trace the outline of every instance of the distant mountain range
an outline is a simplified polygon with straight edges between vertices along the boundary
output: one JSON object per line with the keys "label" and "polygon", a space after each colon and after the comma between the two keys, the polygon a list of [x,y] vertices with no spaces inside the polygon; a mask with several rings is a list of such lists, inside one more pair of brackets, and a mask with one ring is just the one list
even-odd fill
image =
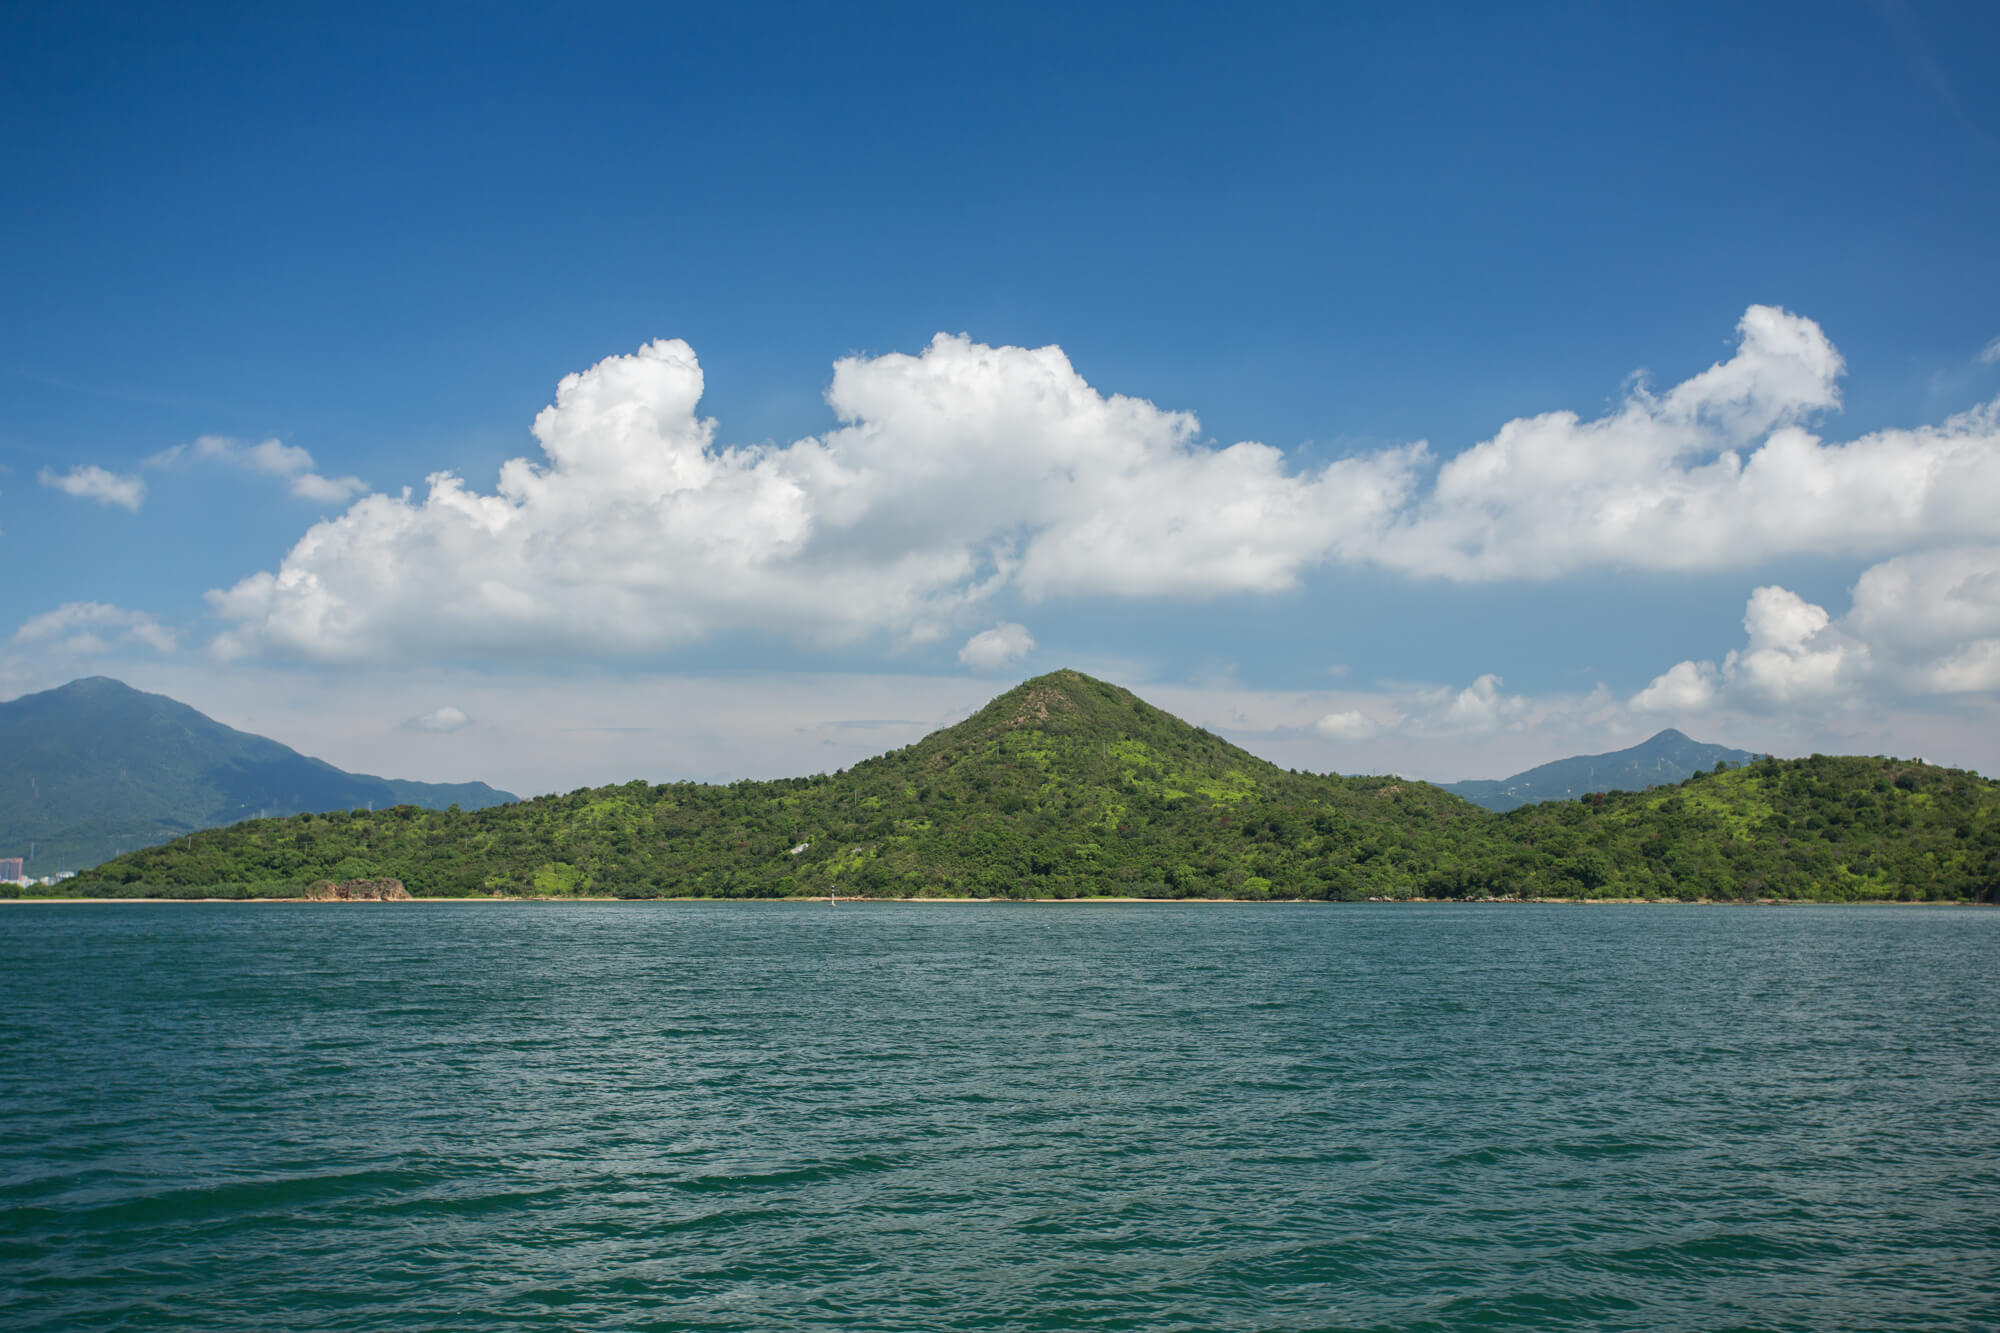
{"label": "distant mountain range", "polygon": [[514,802],[517,797],[483,783],[433,784],[349,773],[266,738],[232,729],[171,698],[139,691],[110,678],[93,677],[0,704],[0,856],[29,858],[24,871],[32,877],[85,868],[124,852],[255,816],[413,805],[442,810],[454,804],[469,810]]}
{"label": "distant mountain range", "polygon": [[1631,748],[1604,754],[1573,757],[1554,761],[1499,780],[1471,780],[1441,785],[1443,789],[1491,810],[1504,811],[1525,805],[1615,790],[1638,791],[1650,786],[1677,784],[1695,773],[1711,770],[1718,761],[1735,767],[1757,757],[1750,752],[1695,741],[1677,730],[1668,729]]}

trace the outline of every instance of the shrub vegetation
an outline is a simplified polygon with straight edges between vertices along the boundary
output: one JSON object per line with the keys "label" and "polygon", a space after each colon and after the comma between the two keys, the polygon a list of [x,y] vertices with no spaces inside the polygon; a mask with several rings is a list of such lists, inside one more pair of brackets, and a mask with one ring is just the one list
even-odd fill
{"label": "shrub vegetation", "polygon": [[1286,771],[1103,682],[1066,670],[1023,683],[960,724],[836,774],[720,785],[626,783],[473,811],[390,808],[252,821],[124,855],[65,884],[67,892],[95,896],[297,896],[312,880],[397,877],[417,896],[477,895],[667,897],[898,896],[1236,898],[1621,898],[1995,901],[2000,898],[2000,786],[1969,773],[1885,758],[1766,759],[1643,792],[1612,792],[1492,814],[1428,784],[1391,777],[1337,777]]}

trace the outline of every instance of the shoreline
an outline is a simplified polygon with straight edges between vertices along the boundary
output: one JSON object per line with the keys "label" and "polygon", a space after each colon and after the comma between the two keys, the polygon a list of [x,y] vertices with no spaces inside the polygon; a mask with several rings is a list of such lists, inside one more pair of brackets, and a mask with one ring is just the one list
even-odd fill
{"label": "shoreline", "polygon": [[[859,896],[834,898],[831,905],[934,904],[1053,906],[1124,905],[1302,906],[1327,907],[1376,906],[1458,906],[1501,907],[1540,906],[1807,907],[1903,908],[1996,907],[2000,904],[1970,900],[1873,900],[1827,901],[1808,899],[1543,898],[1460,899],[1444,898],[1369,899],[1361,900],[1207,898],[1158,898],[1123,896],[1028,898],[954,896],[890,897]],[[342,906],[391,905],[398,901],[439,904],[642,903],[704,904],[709,903],[760,903],[829,906],[828,897],[733,898],[713,897],[627,897],[583,895],[557,897],[488,896],[412,897],[402,900],[318,900],[301,897],[107,897],[63,896],[0,898],[0,908],[25,905],[230,904]]]}

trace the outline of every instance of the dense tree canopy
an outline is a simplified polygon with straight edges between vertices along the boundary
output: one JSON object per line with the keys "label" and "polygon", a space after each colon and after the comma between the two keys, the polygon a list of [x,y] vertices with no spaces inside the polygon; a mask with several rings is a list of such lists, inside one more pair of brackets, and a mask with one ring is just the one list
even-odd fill
{"label": "dense tree canopy", "polygon": [[416,895],[887,896],[1366,898],[1608,897],[1994,900],[2000,896],[2000,786],[1964,772],[1881,758],[1768,759],[1664,788],[1534,805],[1495,816],[1423,782],[1289,773],[1087,675],[1060,672],[1023,683],[963,723],[837,774],[720,786],[634,782],[475,811],[430,811],[408,806],[252,821],[123,856],[64,886],[91,895],[293,896],[312,880],[396,876]]}

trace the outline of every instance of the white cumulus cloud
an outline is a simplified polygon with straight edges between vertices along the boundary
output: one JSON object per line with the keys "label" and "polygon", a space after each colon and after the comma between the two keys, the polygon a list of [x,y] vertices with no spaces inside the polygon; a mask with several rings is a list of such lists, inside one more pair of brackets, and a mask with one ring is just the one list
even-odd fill
{"label": "white cumulus cloud", "polygon": [[958,653],[959,662],[977,671],[990,672],[999,670],[1025,657],[1034,650],[1036,643],[1025,627],[1017,623],[1003,621],[970,637]]}
{"label": "white cumulus cloud", "polygon": [[1714,663],[1690,661],[1678,663],[1634,695],[1630,706],[1643,713],[1692,712],[1706,710],[1714,703],[1719,688],[1719,674]]}
{"label": "white cumulus cloud", "polygon": [[472,725],[472,719],[462,710],[452,705],[445,705],[407,719],[402,726],[407,730],[426,733],[445,734],[458,731]]}
{"label": "white cumulus cloud", "polygon": [[1761,305],[1745,313],[1736,355],[1660,395],[1637,388],[1618,410],[1592,421],[1563,411],[1509,422],[1496,436],[1443,463],[1428,494],[1399,519],[1377,559],[1387,566],[1457,579],[1539,578],[1595,567],[1689,570],[1740,567],[1783,555],[1885,554],[1914,543],[2000,536],[2000,418],[1992,404],[1933,427],[1881,431],[1841,445],[1823,442],[1800,423],[1837,405],[1841,357],[1813,321]]}
{"label": "white cumulus cloud", "polygon": [[121,506],[135,512],[141,507],[146,489],[144,481],[136,476],[116,474],[97,465],[76,465],[64,474],[45,468],[39,472],[39,483],[76,497],[94,500],[104,504]]}
{"label": "white cumulus cloud", "polygon": [[1383,726],[1364,712],[1354,709],[1346,709],[1328,713],[1318,719],[1314,725],[1316,730],[1322,734],[1338,740],[1355,741],[1369,739],[1383,730]]}
{"label": "white cumulus cloud", "polygon": [[685,342],[659,342],[565,378],[533,426],[545,457],[506,463],[494,494],[479,493],[448,472],[432,475],[425,497],[372,495],[309,531],[277,568],[210,595],[232,627],[216,643],[223,656],[262,652],[334,661],[499,652],[645,651],[746,628],[835,643],[882,631],[912,643],[938,638],[996,590],[1011,584],[1028,593],[1208,594],[1287,587],[1332,534],[1359,530],[1396,490],[1401,455],[1336,463],[1308,477],[1288,473],[1282,452],[1251,443],[1218,450],[1197,443],[1193,417],[1091,390],[1057,349],[992,348],[941,335],[923,353],[839,362],[827,398],[846,426],[787,446],[716,447],[714,422],[696,416],[703,373]]}
{"label": "white cumulus cloud", "polygon": [[1524,697],[1506,695],[1501,688],[1502,678],[1490,673],[1478,677],[1471,685],[1457,694],[1437,718],[1437,725],[1447,730],[1489,731],[1516,724],[1527,714],[1528,702]]}
{"label": "white cumulus cloud", "polygon": [[223,436],[208,435],[197,438],[191,445],[177,445],[147,460],[150,465],[163,467],[190,460],[217,461],[285,481],[291,493],[300,498],[331,504],[345,503],[368,489],[366,483],[353,476],[330,478],[319,473],[309,451],[274,438],[251,444]]}
{"label": "white cumulus cloud", "polygon": [[1718,663],[1687,661],[1675,666],[1633,697],[1633,708],[1651,712],[1699,710],[1718,704],[1749,708],[1859,706],[1865,703],[1981,693],[2000,689],[2000,546],[1952,548],[1897,557],[1868,568],[1854,584],[1849,611],[1839,618],[1781,586],[1759,587],[1750,596],[1744,620],[1747,642]]}
{"label": "white cumulus cloud", "polygon": [[[691,347],[660,340],[566,377],[533,425],[542,456],[505,463],[490,494],[449,473],[433,473],[423,496],[370,494],[308,531],[276,567],[209,594],[225,622],[217,653],[349,661],[662,650],[728,631],[773,632],[824,644],[880,634],[910,644],[961,630],[1003,588],[1032,601],[1056,596],[1204,597],[1285,590],[1317,565],[1371,565],[1453,580],[1544,578],[1600,566],[1674,570],[1740,567],[1781,555],[1899,554],[1915,547],[2000,540],[2000,408],[1991,405],[1936,425],[1824,443],[1806,424],[1838,406],[1842,357],[1814,322],[1759,305],[1744,314],[1735,354],[1661,393],[1639,383],[1614,410],[1592,421],[1561,411],[1509,422],[1492,438],[1440,463],[1423,443],[1366,452],[1303,470],[1264,443],[1208,444],[1193,415],[1092,388],[1057,348],[993,347],[941,334],[921,352],[838,361],[826,396],[841,425],[787,445],[719,446],[716,423],[697,414],[705,379]],[[305,453],[274,442],[194,446],[298,479],[312,475]],[[1505,705],[1474,690],[1460,711],[1469,726]]]}
{"label": "white cumulus cloud", "polygon": [[1745,648],[1726,657],[1720,674],[1726,682],[1766,702],[1777,704],[1826,699],[1842,694],[1855,672],[1866,670],[1867,646],[1850,641],[1844,634],[1830,633],[1831,618],[1824,609],[1783,588],[1769,585],[1752,591],[1743,622],[1749,640]]}
{"label": "white cumulus cloud", "polygon": [[139,644],[162,653],[171,653],[177,645],[175,633],[148,614],[100,602],[71,602],[25,621],[13,634],[10,641],[17,646],[81,656],[108,653],[115,641]]}

